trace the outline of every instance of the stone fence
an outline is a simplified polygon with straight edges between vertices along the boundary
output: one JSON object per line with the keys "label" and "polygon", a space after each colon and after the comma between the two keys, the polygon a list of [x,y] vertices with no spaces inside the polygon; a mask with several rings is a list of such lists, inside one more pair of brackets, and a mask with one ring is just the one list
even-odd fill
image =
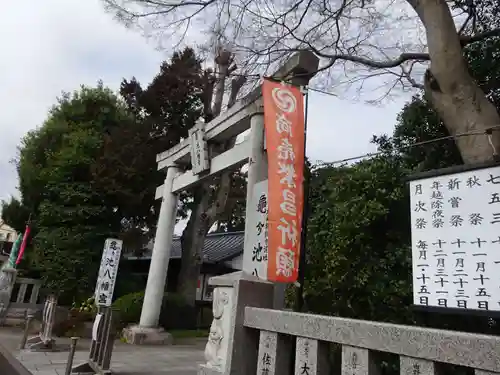
{"label": "stone fence", "polygon": [[214,318],[205,352],[206,363],[201,365],[199,374],[208,375],[256,375],[288,374],[292,368],[295,375],[330,374],[331,342],[342,348],[341,375],[375,375],[380,374],[375,355],[384,352],[399,356],[400,370],[401,375],[438,375],[443,364],[463,366],[473,370],[476,375],[500,374],[500,337],[392,324],[284,311],[272,309],[274,285],[237,271],[236,273],[210,278],[210,284],[215,286],[214,295]]}
{"label": "stone fence", "polygon": [[8,309],[7,317],[19,317],[24,315],[26,310],[29,314],[33,314],[43,307],[43,303],[40,303],[40,291],[42,283],[40,280],[27,278],[17,278],[11,296],[11,302]]}
{"label": "stone fence", "polygon": [[40,292],[42,284],[41,280],[26,278],[16,278],[15,283],[10,292],[10,297],[6,296],[7,303],[4,307],[4,311],[2,315],[3,324],[7,324],[9,325],[23,322],[25,314],[29,314],[33,315],[40,311],[43,307],[43,303],[40,303]]}
{"label": "stone fence", "polygon": [[274,373],[278,373],[279,369],[290,361],[291,335],[296,340],[295,374],[305,374],[328,373],[328,350],[327,343],[336,343],[342,345],[342,374],[376,374],[376,366],[373,357],[373,351],[385,352],[400,355],[400,374],[428,375],[437,373],[436,363],[445,363],[468,367],[475,370],[475,374],[500,373],[500,337],[424,328],[334,317],[246,307],[244,318],[244,326],[259,331],[258,354],[254,359],[258,369],[257,374],[267,373],[265,367],[275,366]]}

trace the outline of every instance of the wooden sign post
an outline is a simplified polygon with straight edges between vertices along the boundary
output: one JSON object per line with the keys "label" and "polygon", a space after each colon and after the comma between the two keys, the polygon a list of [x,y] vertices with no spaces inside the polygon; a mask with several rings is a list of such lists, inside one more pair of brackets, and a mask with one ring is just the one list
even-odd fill
{"label": "wooden sign post", "polygon": [[95,291],[95,300],[98,307],[98,311],[95,318],[92,333],[92,339],[88,359],[85,363],[72,367],[72,373],[96,373],[102,375],[111,374],[110,366],[116,332],[115,322],[113,318],[112,299],[117,276],[119,263],[122,250],[123,242],[117,239],[110,238],[105,241],[98,278]]}

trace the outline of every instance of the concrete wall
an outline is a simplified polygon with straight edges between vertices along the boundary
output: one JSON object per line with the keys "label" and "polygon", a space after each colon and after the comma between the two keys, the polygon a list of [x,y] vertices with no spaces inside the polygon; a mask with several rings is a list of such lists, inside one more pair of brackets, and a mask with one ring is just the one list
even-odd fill
{"label": "concrete wall", "polygon": [[6,224],[0,221],[0,241],[3,242],[9,242],[14,243],[17,238],[17,234],[15,230]]}
{"label": "concrete wall", "polygon": [[243,254],[240,255],[234,258],[229,261],[223,263],[226,265],[226,266],[231,268],[234,270],[242,270],[243,262]]}

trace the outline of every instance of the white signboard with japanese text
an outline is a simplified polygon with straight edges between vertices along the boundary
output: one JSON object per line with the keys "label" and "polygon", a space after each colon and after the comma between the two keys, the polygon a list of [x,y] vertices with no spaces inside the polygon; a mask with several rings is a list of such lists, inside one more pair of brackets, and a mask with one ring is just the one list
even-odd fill
{"label": "white signboard with japanese text", "polygon": [[118,269],[123,244],[122,240],[109,238],[110,239],[106,239],[100,266],[95,293],[95,303],[100,306],[111,306],[112,300]]}
{"label": "white signboard with japanese text", "polygon": [[268,181],[264,180],[255,184],[253,189],[251,205],[247,205],[247,210],[251,210],[247,217],[251,220],[250,231],[246,237],[245,249],[243,257],[243,268],[244,272],[251,274],[267,281],[268,269],[268,224],[267,220],[268,202]]}
{"label": "white signboard with japanese text", "polygon": [[198,124],[189,130],[190,144],[190,150],[192,169],[193,174],[198,174],[210,168],[208,154],[208,147],[207,142],[205,138],[205,131],[204,124]]}
{"label": "white signboard with japanese text", "polygon": [[429,307],[500,311],[500,280],[497,276],[500,272],[500,166],[479,169],[410,181],[413,284],[414,304]]}

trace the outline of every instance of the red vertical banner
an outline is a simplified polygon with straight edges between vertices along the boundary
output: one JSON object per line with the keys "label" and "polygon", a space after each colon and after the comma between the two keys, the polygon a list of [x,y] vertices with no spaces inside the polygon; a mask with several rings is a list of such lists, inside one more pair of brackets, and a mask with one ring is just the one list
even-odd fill
{"label": "red vertical banner", "polygon": [[304,128],[305,124],[303,96],[299,88],[268,80],[264,80],[262,87],[264,106],[264,117],[268,163],[268,280],[287,283],[296,282],[298,274],[304,195],[303,187],[305,150],[304,145]]}
{"label": "red vertical banner", "polygon": [[23,257],[24,252],[27,245],[28,239],[30,232],[30,228],[29,223],[26,227],[25,231],[21,245],[17,260],[16,261],[16,265],[18,265],[21,261]]}

